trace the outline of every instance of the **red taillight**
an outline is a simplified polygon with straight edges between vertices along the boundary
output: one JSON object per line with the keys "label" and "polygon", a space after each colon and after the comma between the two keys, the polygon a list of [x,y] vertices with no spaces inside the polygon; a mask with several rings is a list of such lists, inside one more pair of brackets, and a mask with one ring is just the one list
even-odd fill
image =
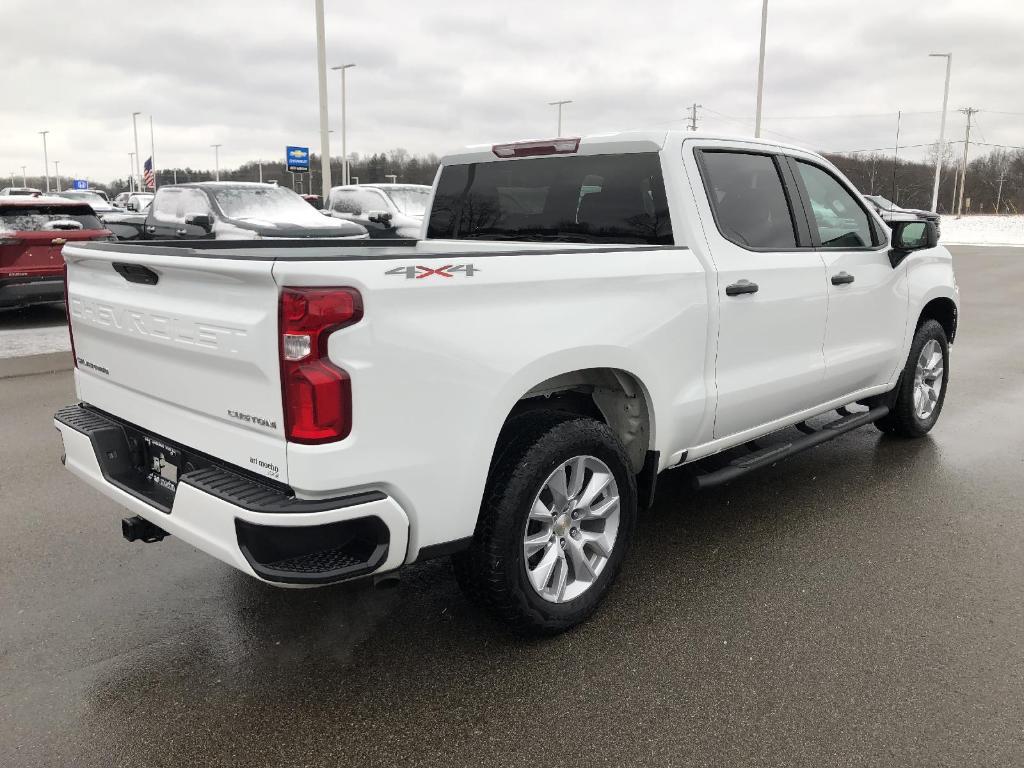
{"label": "red taillight", "polygon": [[68,266],[66,260],[63,265],[64,299],[70,343],[74,367],[77,368],[78,364],[73,335],[72,322],[72,317],[70,308],[68,278]]}
{"label": "red taillight", "polygon": [[350,434],[352,423],[351,383],[347,373],[331,363],[326,352],[329,333],[359,321],[362,316],[361,295],[353,288],[285,288],[280,295],[280,356],[286,439],[296,443],[316,444],[340,440]]}
{"label": "red taillight", "polygon": [[565,138],[494,145],[491,151],[497,156],[503,158],[536,156],[558,154],[570,154],[578,152],[580,137],[574,138]]}

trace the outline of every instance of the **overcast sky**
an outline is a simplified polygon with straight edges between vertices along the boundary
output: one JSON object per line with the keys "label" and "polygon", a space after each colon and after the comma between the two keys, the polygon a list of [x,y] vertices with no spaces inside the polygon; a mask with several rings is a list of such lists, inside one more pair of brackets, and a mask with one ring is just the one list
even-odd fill
{"label": "overcast sky", "polygon": [[[573,135],[633,128],[683,126],[689,103],[698,102],[700,128],[734,134],[752,133],[761,0],[586,0],[473,0],[390,0],[381,3],[326,0],[328,65],[356,62],[349,74],[349,151],[363,154],[397,147],[440,154],[464,144],[553,135],[556,129],[553,99],[574,99],[566,109],[564,134]],[[249,159],[281,160],[286,143],[319,147],[313,0],[100,0],[0,0],[3,60],[0,114],[0,180],[27,164],[29,175],[43,173],[41,130],[48,129],[49,159],[61,161],[61,174],[106,181],[127,174],[131,112],[140,110],[140,143],[149,155],[148,115],[154,115],[157,165],[213,168],[213,143],[222,143],[221,165],[228,168]],[[904,112],[900,145],[936,141],[945,65],[927,53],[954,51],[948,138],[963,139],[964,117],[951,110],[968,105],[981,109],[972,140],[1024,146],[1024,4],[1018,0],[770,0],[765,91],[766,135],[828,151],[894,146],[898,109]],[[340,154],[339,73],[328,72],[333,155]]]}

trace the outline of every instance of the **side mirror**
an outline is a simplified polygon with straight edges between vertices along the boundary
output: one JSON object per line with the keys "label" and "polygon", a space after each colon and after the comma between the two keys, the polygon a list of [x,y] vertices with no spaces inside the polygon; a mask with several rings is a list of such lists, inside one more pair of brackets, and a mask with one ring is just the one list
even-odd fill
{"label": "side mirror", "polygon": [[370,211],[368,215],[368,220],[373,223],[378,223],[384,226],[389,226],[392,219],[392,214],[387,211]]}
{"label": "side mirror", "polygon": [[891,223],[892,233],[891,240],[890,261],[895,268],[905,257],[914,251],[935,247],[938,243],[938,232],[934,222],[923,220],[915,221],[897,221]]}
{"label": "side mirror", "polygon": [[208,232],[212,229],[213,223],[211,215],[207,214],[192,214],[186,216],[185,221],[186,225],[199,227]]}
{"label": "side mirror", "polygon": [[127,202],[126,206],[126,210],[134,212],[138,212],[139,209],[137,200],[132,199]]}

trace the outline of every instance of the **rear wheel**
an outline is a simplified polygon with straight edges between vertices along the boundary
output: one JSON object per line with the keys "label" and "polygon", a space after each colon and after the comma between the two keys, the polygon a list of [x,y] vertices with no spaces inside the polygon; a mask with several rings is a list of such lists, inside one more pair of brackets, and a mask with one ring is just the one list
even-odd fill
{"label": "rear wheel", "polygon": [[928,433],[937,421],[943,407],[949,375],[949,361],[948,342],[943,328],[936,320],[926,320],[917,329],[890,413],[875,424],[883,432],[909,438],[921,437]]}
{"label": "rear wheel", "polygon": [[635,481],[624,450],[610,427],[590,419],[546,412],[524,415],[509,424],[491,470],[472,547],[454,558],[455,573],[466,595],[518,631],[536,633],[559,633],[581,622],[594,611],[615,578],[632,538],[637,509]]}

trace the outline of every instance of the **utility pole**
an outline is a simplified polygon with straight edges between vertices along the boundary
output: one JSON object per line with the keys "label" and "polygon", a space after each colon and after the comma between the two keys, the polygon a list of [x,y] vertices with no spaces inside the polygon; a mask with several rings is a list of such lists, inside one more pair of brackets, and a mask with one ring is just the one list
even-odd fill
{"label": "utility pole", "polygon": [[223,144],[218,143],[210,145],[215,149],[215,180],[219,181],[219,149]]}
{"label": "utility pole", "polygon": [[55,169],[55,174],[56,192],[62,192],[61,186],[59,170],[59,159],[54,161]]}
{"label": "utility pole", "polygon": [[693,131],[697,131],[697,108],[703,108],[701,104],[694,103],[689,107],[690,113],[690,125],[688,126],[688,130]]}
{"label": "utility pole", "polygon": [[1001,175],[999,180],[999,184],[997,194],[997,200],[995,206],[995,213],[998,214],[1000,206],[1001,198],[1001,192],[1005,178],[1005,171]]}
{"label": "utility pole", "polygon": [[933,213],[937,213],[938,197],[941,170],[944,157],[944,151],[945,147],[944,138],[947,110],[952,58],[952,53],[940,54],[932,53],[929,57],[945,57],[947,61],[943,101],[935,171],[931,209]]}
{"label": "utility pole", "polygon": [[573,103],[573,100],[561,100],[559,101],[549,102],[548,105],[557,107],[557,131],[556,138],[560,138],[562,135],[562,110],[564,105]]}
{"label": "utility pole", "polygon": [[966,121],[965,144],[962,164],[962,168],[959,197],[957,207],[957,219],[962,216],[963,201],[967,175],[970,138],[971,120],[972,116],[980,110],[970,107],[959,109],[958,111],[966,115]]}
{"label": "utility pole", "polygon": [[346,70],[357,65],[353,63],[332,67],[332,70],[340,71],[341,75],[341,117],[342,165],[342,185],[348,185],[350,176],[349,169],[347,149],[347,139],[346,116],[347,103],[346,90]]}
{"label": "utility pole", "polygon": [[263,184],[263,181],[262,160],[258,160],[259,183]]}
{"label": "utility pole", "polygon": [[898,199],[897,174],[898,162],[899,140],[901,124],[901,111],[898,111],[898,115],[896,133],[896,143],[893,164],[893,186],[891,199],[894,204],[898,205]]}
{"label": "utility pole", "polygon": [[768,0],[763,0],[760,35],[760,42],[757,86],[755,128],[755,138],[760,137],[761,133],[765,56],[767,19],[768,9]]}
{"label": "utility pole", "polygon": [[177,182],[177,172],[175,168],[172,172],[173,176],[173,182],[176,186]]}
{"label": "utility pole", "polygon": [[132,119],[136,168],[138,172],[138,176],[136,180],[136,190],[141,191],[145,189],[141,174],[142,163],[139,148],[137,124],[137,117],[141,112],[132,112]]}
{"label": "utility pole", "polygon": [[326,64],[324,18],[324,0],[315,0],[315,17],[317,52],[318,91],[319,97],[319,118],[321,145],[321,151],[320,155],[322,175],[322,199],[326,200],[329,195],[331,185],[331,175],[327,96]]}
{"label": "utility pole", "polygon": [[23,178],[23,186],[27,188],[27,166],[21,166],[21,167]]}
{"label": "utility pole", "polygon": [[43,139],[44,162],[45,184],[45,191],[50,193],[50,177],[49,175],[47,145],[46,137],[49,131],[45,130],[39,132]]}

